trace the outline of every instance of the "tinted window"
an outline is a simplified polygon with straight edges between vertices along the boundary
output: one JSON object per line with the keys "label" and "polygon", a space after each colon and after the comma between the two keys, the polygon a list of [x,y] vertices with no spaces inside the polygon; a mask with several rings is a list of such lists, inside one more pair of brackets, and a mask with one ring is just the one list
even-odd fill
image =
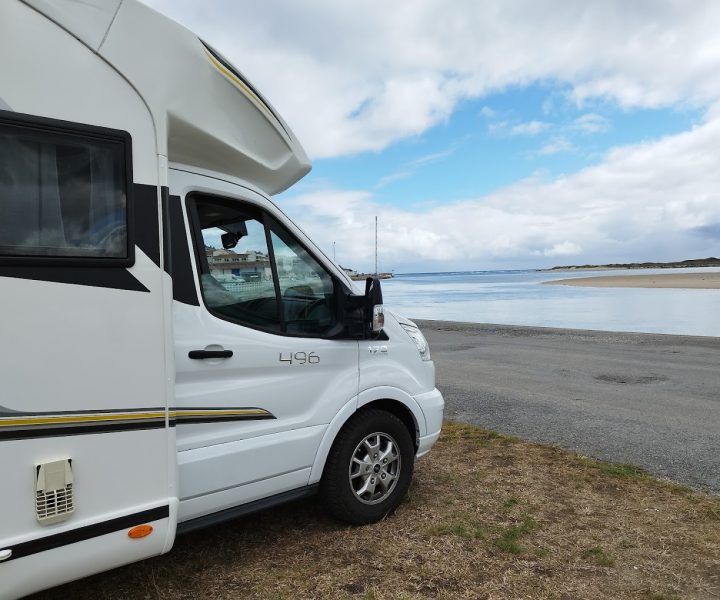
{"label": "tinted window", "polygon": [[334,287],[332,278],[312,256],[283,228],[275,220],[270,220],[271,237],[277,268],[279,286],[282,299],[283,314],[287,332],[300,334],[305,333],[313,334],[323,332],[334,324]]}
{"label": "tinted window", "polygon": [[[198,200],[195,205],[201,237],[196,240],[203,245],[199,249],[201,263],[200,281],[205,304],[212,312],[231,320],[274,331],[281,331],[281,323],[264,225],[259,221],[260,213],[239,209],[230,205]],[[233,247],[224,248],[223,244],[230,246],[227,236],[232,236]]]}
{"label": "tinted window", "polygon": [[17,257],[128,258],[127,207],[125,157],[124,142],[54,132],[16,125],[2,124],[0,128],[0,255]]}
{"label": "tinted window", "polygon": [[197,196],[188,203],[198,231],[195,236],[199,265],[201,289],[207,308],[219,317],[244,325],[267,330],[298,335],[318,336],[335,324],[333,279],[289,232],[263,212],[249,205]]}

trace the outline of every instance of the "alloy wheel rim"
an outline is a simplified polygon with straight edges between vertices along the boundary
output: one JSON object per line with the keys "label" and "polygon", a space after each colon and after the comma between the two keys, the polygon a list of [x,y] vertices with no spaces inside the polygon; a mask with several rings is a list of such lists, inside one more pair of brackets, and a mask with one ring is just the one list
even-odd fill
{"label": "alloy wheel rim", "polygon": [[387,498],[396,487],[401,467],[401,457],[398,445],[392,436],[381,432],[375,432],[366,436],[356,447],[352,455],[349,467],[349,482],[354,495],[360,502],[370,505],[378,504]]}

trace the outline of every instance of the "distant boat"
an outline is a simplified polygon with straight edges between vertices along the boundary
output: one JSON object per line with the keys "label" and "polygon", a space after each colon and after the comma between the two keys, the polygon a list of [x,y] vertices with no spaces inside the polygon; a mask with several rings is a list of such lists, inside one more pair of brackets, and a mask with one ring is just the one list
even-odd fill
{"label": "distant boat", "polygon": [[[375,215],[375,273],[371,274],[358,272],[353,269],[346,268],[339,265],[348,275],[352,279],[356,281],[361,281],[366,279],[369,277],[376,277],[379,279],[390,279],[394,277],[393,272],[378,272],[378,217]],[[335,244],[333,241],[333,257],[335,253]]]}
{"label": "distant boat", "polygon": [[384,272],[375,274],[356,273],[350,274],[351,279],[358,281],[364,280],[368,277],[376,277],[380,279],[390,279],[394,277],[393,273],[387,272]]}

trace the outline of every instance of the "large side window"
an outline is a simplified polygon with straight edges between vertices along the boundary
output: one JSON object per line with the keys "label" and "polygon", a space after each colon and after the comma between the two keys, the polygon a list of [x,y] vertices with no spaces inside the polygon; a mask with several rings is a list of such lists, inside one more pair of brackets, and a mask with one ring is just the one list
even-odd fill
{"label": "large side window", "polygon": [[128,233],[128,218],[129,140],[125,134],[90,128],[70,128],[65,124],[54,128],[48,120],[37,123],[0,119],[0,258],[67,260],[88,259],[92,262],[103,259],[128,265],[132,260],[132,250]]}
{"label": "large side window", "polygon": [[323,268],[281,224],[256,207],[235,201],[226,201],[197,195],[190,198],[188,206],[195,229],[195,242],[199,266],[201,290],[208,310],[217,316],[239,324],[269,331],[293,335],[320,336],[335,324],[334,286],[332,278]]}

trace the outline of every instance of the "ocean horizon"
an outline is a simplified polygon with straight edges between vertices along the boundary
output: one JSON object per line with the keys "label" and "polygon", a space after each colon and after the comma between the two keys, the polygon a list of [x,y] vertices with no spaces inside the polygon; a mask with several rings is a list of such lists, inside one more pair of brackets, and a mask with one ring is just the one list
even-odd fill
{"label": "ocean horizon", "polygon": [[719,268],[675,268],[671,269],[622,269],[582,271],[492,270],[458,271],[394,274],[394,278],[382,281],[384,303],[388,309],[409,318],[433,320],[552,327],[609,331],[620,331],[720,337],[720,290],[636,288],[602,288],[541,285],[544,281],[606,275],[627,275],[671,273],[720,272]]}

